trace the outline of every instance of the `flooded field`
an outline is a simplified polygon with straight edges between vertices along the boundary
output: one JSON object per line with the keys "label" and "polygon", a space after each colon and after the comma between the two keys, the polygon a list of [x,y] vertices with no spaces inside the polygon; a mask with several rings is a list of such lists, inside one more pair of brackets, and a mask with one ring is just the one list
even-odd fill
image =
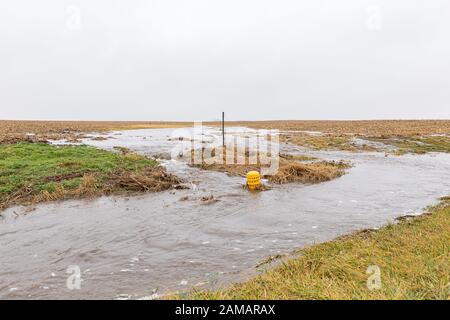
{"label": "flooded field", "polygon": [[[244,179],[190,167],[182,161],[168,159],[175,145],[180,144],[179,136],[190,135],[187,129],[174,135],[172,129],[148,129],[114,132],[106,135],[108,139],[84,139],[85,143],[112,150],[115,146],[125,147],[143,154],[165,158],[161,162],[168,170],[191,184],[189,190],[174,190],[131,197],[105,197],[90,201],[70,201],[36,206],[35,210],[25,214],[25,209],[18,207],[8,209],[0,219],[0,299],[78,299],[82,298],[133,299],[156,297],[175,291],[188,290],[193,287],[217,287],[241,280],[257,272],[254,266],[269,256],[289,252],[298,247],[331,239],[358,229],[377,227],[405,214],[415,214],[450,191],[450,154],[431,153],[423,155],[386,156],[380,152],[309,151],[292,145],[281,144],[280,151],[292,154],[300,153],[329,160],[346,160],[354,164],[346,175],[332,181],[313,185],[291,184],[273,186],[271,191],[252,194],[243,189]],[[67,289],[67,268],[74,265],[81,269],[81,289]],[[227,129],[229,139],[234,135],[251,135],[257,133],[237,127]],[[219,131],[210,127],[206,132],[206,137],[214,138],[221,136]],[[212,195],[219,201],[207,204],[201,199]]]}

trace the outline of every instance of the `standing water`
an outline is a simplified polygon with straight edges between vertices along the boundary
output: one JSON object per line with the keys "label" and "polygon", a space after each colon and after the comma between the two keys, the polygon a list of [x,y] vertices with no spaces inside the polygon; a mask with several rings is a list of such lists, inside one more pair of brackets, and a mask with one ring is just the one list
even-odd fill
{"label": "standing water", "polygon": [[[378,227],[402,215],[418,213],[426,206],[450,191],[450,154],[438,154],[394,156],[385,157],[383,153],[310,152],[311,155],[326,159],[351,161],[353,165],[346,175],[332,181],[313,185],[291,184],[275,186],[270,191],[254,194],[243,191],[244,178],[230,177],[223,173],[204,171],[187,166],[184,162],[175,160],[162,160],[162,164],[171,172],[191,183],[190,190],[175,190],[129,197],[104,197],[94,200],[77,200],[39,205],[31,214],[21,214],[23,207],[8,208],[0,219],[0,299],[32,299],[147,298],[196,287],[207,288],[220,286],[244,279],[255,272],[255,265],[265,258],[292,250],[312,243],[325,241],[361,228]],[[110,140],[98,141],[88,139],[83,142],[107,149],[122,146],[150,156],[168,155],[180,139],[173,139],[172,129],[151,129],[119,132],[112,132]],[[67,281],[73,271],[70,266],[80,268],[80,288],[68,288]],[[228,136],[254,134],[241,128],[229,128]],[[280,151],[293,153],[303,151],[298,147],[282,145]],[[200,198],[212,195],[219,201],[206,204]],[[219,136],[220,132],[210,128],[205,135],[213,138]]]}

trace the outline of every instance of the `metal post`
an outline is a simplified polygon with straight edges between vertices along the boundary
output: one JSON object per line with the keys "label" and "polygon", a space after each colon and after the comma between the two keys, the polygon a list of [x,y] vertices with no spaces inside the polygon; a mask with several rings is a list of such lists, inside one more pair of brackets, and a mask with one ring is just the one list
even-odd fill
{"label": "metal post", "polygon": [[223,143],[223,147],[225,147],[225,128],[224,124],[225,118],[225,114],[226,113],[222,112],[222,129]]}

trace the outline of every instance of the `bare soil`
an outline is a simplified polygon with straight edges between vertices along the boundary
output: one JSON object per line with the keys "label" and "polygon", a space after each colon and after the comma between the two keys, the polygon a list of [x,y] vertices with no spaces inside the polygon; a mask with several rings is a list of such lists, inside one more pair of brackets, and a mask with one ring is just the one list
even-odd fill
{"label": "bare soil", "polygon": [[144,122],[122,121],[31,121],[7,120],[0,120],[0,144],[11,143],[15,143],[20,141],[43,142],[49,139],[67,139],[73,141],[85,137],[86,133],[101,132],[106,132],[116,130],[143,129],[148,128],[166,128],[188,126],[192,123],[176,122],[160,122],[154,121]]}

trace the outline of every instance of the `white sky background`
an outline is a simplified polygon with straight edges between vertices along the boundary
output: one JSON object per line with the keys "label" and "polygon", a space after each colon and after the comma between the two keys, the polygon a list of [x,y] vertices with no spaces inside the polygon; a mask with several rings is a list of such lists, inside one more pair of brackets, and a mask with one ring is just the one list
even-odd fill
{"label": "white sky background", "polygon": [[142,0],[0,0],[0,119],[145,120],[204,120],[219,119],[221,111],[225,111],[229,119],[240,120],[285,119],[353,119],[450,118],[450,1],[444,0]]}

